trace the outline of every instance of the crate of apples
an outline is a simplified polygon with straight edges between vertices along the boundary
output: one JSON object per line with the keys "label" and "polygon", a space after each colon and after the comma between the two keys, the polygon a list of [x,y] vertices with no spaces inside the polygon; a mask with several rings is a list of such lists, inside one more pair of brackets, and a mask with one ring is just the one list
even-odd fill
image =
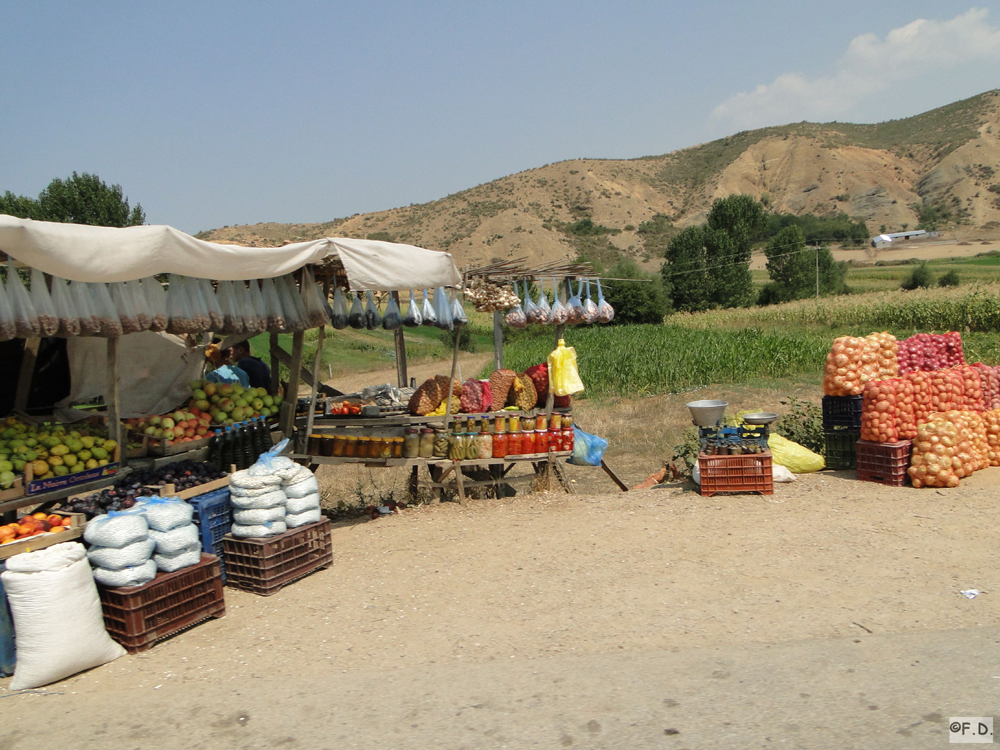
{"label": "crate of apples", "polygon": [[11,542],[43,534],[52,534],[67,531],[71,524],[71,517],[39,512],[34,514],[25,516],[18,520],[0,527],[0,544]]}

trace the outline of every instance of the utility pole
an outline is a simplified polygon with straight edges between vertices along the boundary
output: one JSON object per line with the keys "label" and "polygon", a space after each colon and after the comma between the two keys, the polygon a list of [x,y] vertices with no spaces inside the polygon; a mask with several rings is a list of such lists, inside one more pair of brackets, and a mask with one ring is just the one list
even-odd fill
{"label": "utility pole", "polygon": [[819,299],[819,291],[820,287],[819,282],[819,247],[817,244],[816,249],[815,259],[816,277],[816,296],[817,302]]}

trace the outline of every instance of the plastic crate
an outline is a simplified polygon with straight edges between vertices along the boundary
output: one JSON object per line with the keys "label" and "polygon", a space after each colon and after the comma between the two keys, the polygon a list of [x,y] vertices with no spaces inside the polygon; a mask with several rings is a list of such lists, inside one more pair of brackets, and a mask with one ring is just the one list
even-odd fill
{"label": "plastic crate", "polygon": [[758,492],[765,495],[773,494],[773,480],[772,457],[769,451],[761,454],[727,455],[699,455],[700,491],[702,496],[711,496],[720,492],[737,493]]}
{"label": "plastic crate", "polygon": [[315,571],[332,566],[332,543],[329,519],[325,518],[318,522],[294,529],[273,537],[257,539],[236,538],[229,534],[223,539],[228,573],[226,585],[263,596],[271,595],[290,583]]}
{"label": "plastic crate", "polygon": [[232,524],[232,508],[229,487],[224,487],[190,498],[186,501],[194,507],[193,522],[199,527],[203,551],[219,558],[223,582],[226,578],[226,566],[224,556],[223,539],[230,531]]}
{"label": "plastic crate", "polygon": [[856,469],[856,445],[859,439],[859,432],[836,431],[825,433],[825,452],[826,468],[834,470]]}
{"label": "plastic crate", "polygon": [[[13,620],[2,582],[0,580],[0,677],[10,676],[14,673],[16,662],[16,644]],[[6,565],[5,561],[0,561],[0,574],[4,571]]]}
{"label": "plastic crate", "polygon": [[131,653],[139,652],[204,620],[225,616],[225,606],[219,558],[203,553],[200,563],[171,573],[160,573],[149,583],[138,587],[112,588],[98,586],[106,629],[110,635]]}
{"label": "plastic crate", "polygon": [[856,463],[858,480],[874,482],[890,486],[904,486],[909,480],[907,472],[910,462],[912,443],[908,440],[891,443],[878,443],[870,441],[860,440],[856,443]]}
{"label": "plastic crate", "polygon": [[863,401],[863,395],[855,396],[822,396],[823,427],[824,432],[847,431],[860,432]]}

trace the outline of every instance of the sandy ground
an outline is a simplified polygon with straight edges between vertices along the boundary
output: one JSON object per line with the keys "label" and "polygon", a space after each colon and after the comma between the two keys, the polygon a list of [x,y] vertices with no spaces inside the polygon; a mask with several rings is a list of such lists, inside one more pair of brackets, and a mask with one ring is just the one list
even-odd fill
{"label": "sandy ground", "polygon": [[[337,524],[333,530],[334,564],[266,599],[226,588],[227,617],[205,623],[138,656],[130,656],[46,688],[59,696],[22,695],[3,701],[4,714],[28,715],[45,706],[45,725],[0,735],[0,748],[25,748],[70,742],[79,721],[108,707],[162,688],[161,716],[183,708],[187,691],[253,689],[255,679],[278,681],[293,692],[336,673],[372,676],[439,665],[498,664],[568,655],[617,654],[972,628],[995,624],[1000,613],[1000,573],[996,566],[995,488],[1000,468],[979,472],[956,490],[889,488],[855,481],[847,472],[804,476],[767,497],[753,495],[704,498],[679,485],[613,495],[546,495],[424,506],[379,519]],[[101,747],[142,747],[143,743],[107,737]],[[958,593],[972,587],[986,593],[971,601]],[[334,685],[329,709],[336,714],[339,699]],[[1,680],[0,697],[7,695],[8,680]]]}
{"label": "sandy ground", "polygon": [[[912,259],[927,260],[946,258],[968,257],[994,250],[1000,249],[1000,241],[965,241],[961,243],[957,240],[943,240],[941,241],[913,242],[900,245],[891,249],[877,249],[870,247],[855,249],[839,249],[832,252],[834,259],[838,261],[854,261],[868,263],[880,261],[895,261]],[[766,258],[762,252],[753,256],[750,266],[751,270],[761,270],[766,268]]]}

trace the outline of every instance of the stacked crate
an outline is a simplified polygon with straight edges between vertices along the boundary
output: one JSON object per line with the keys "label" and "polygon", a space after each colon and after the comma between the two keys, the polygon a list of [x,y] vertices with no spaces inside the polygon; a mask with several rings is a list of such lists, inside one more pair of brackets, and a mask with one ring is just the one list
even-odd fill
{"label": "stacked crate", "polygon": [[909,466],[912,447],[911,441],[907,440],[891,443],[882,443],[860,440],[857,443],[856,463],[858,480],[875,482],[889,486],[904,486],[909,480],[907,470]]}
{"label": "stacked crate", "polygon": [[826,468],[838,470],[854,469],[856,465],[856,445],[860,438],[863,396],[823,396],[822,402],[823,425],[826,447]]}
{"label": "stacked crate", "polygon": [[700,478],[700,495],[705,496],[712,496],[718,493],[745,493],[758,492],[764,495],[773,494],[773,478],[772,457],[770,451],[759,454],[725,455],[714,455],[700,454],[698,459]]}
{"label": "stacked crate", "polygon": [[227,570],[226,585],[263,596],[272,595],[285,586],[315,571],[330,567],[333,561],[330,519],[324,518],[319,522],[303,526],[272,537],[264,538],[239,538],[227,533],[223,541]]}

